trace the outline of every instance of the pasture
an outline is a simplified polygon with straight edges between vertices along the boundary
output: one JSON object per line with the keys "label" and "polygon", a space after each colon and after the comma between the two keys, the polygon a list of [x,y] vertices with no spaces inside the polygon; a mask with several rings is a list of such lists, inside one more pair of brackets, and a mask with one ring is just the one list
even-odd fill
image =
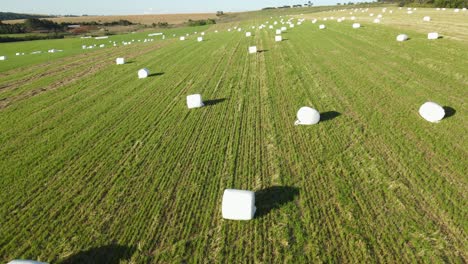
{"label": "pasture", "polygon": [[[8,60],[0,62],[0,262],[23,258],[59,263],[119,261],[123,263],[367,263],[451,262],[463,263],[468,260],[467,135],[468,38],[458,29],[440,32],[444,38],[427,41],[430,26],[411,23],[411,17],[400,15],[398,23],[385,15],[382,23],[376,24],[364,17],[355,19],[364,27],[354,30],[349,19],[339,23],[334,20],[311,22],[312,16],[320,19],[344,12],[280,16],[251,13],[247,19],[200,28],[181,28],[166,32],[167,38],[146,43],[82,51],[81,46],[96,43],[94,39],[69,39],[0,44],[0,55],[8,55]],[[230,188],[255,191],[257,211],[254,219],[249,221],[230,221],[221,218],[221,199],[224,190]],[[426,101],[437,102],[446,108],[446,118],[436,124],[425,121],[418,115],[418,108]],[[297,109],[310,105],[321,112],[321,122],[312,126],[294,126]],[[267,27],[276,21],[307,17],[303,23],[282,33],[283,41],[275,43],[275,30]],[[188,110],[185,101],[188,94],[202,94],[205,107]],[[14,56],[15,51],[47,50],[51,48],[64,49],[62,53]],[[147,32],[112,37],[102,42],[149,38]],[[450,17],[450,21],[468,29],[467,12]],[[151,73],[149,78],[138,80],[137,71],[147,67]],[[398,42],[394,39],[401,33],[409,34],[410,41]],[[130,63],[115,66],[116,57],[124,57]],[[432,14],[433,10],[419,9],[414,15]],[[249,55],[248,46],[257,46],[259,53]],[[206,32],[203,43],[195,41],[202,31]],[[190,33],[184,42],[177,37]],[[252,37],[245,37],[246,30],[252,32]],[[327,29],[319,30],[319,24],[325,24]],[[227,29],[242,28],[241,32]],[[257,29],[263,23],[267,28]]]}

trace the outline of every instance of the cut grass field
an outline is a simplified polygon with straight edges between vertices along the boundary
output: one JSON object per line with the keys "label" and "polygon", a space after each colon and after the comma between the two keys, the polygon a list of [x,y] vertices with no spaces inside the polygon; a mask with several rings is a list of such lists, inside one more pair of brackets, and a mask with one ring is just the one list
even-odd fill
{"label": "cut grass field", "polygon": [[[364,28],[352,30],[350,20],[340,23],[328,21],[326,31],[307,21],[283,34],[284,42],[275,43],[273,30],[253,30],[254,37],[246,38],[244,32],[226,32],[233,24],[219,24],[206,31],[205,42],[197,43],[194,35],[183,41],[168,39],[153,43],[68,54],[62,58],[15,67],[14,58],[3,63],[0,79],[0,146],[0,261],[24,258],[60,263],[119,260],[123,263],[236,263],[251,262],[274,263],[369,263],[449,262],[462,263],[467,261],[467,142],[466,99],[468,82],[467,41],[446,38],[431,42],[418,29],[406,29],[411,41],[399,43],[394,40],[400,28],[363,22]],[[243,222],[223,220],[221,216],[221,198],[225,188],[255,190],[257,211],[255,220]],[[426,122],[417,113],[419,106],[429,100],[446,106],[448,117],[437,124]],[[306,104],[322,112],[322,121],[316,126],[294,126],[296,111]],[[185,104],[185,96],[202,93],[207,107],[189,111]],[[156,75],[139,81],[135,72],[144,66]],[[264,23],[264,19],[253,22],[236,22],[245,29]],[[114,65],[115,57],[127,57],[132,63],[122,66]],[[247,47],[255,44],[262,52],[249,56]]]}

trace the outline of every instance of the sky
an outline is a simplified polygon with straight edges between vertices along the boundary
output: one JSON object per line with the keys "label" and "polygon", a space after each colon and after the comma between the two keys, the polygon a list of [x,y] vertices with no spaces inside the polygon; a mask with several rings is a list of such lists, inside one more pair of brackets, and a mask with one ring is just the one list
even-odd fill
{"label": "sky", "polygon": [[[229,12],[256,10],[266,7],[299,4],[305,4],[309,0],[205,0],[201,1],[191,0],[172,0],[168,1],[158,0],[0,0],[0,12],[9,12],[58,15],[80,15],[84,14],[93,15],[114,15],[137,14],[157,14],[180,13],[198,13],[222,11]],[[315,6],[322,5],[334,5],[341,0],[316,0],[312,1]]]}

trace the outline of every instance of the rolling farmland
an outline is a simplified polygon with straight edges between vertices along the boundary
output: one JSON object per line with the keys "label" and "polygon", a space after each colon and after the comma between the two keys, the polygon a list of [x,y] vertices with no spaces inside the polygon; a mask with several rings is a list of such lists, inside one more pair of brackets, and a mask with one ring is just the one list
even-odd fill
{"label": "rolling farmland", "polygon": [[[166,35],[206,31],[205,41],[198,43],[193,33],[185,42],[174,38],[129,46],[82,51],[80,43],[93,40],[59,40],[14,44],[0,44],[0,50],[8,53],[9,60],[0,63],[0,261],[5,262],[15,258],[26,258],[57,263],[103,262],[124,263],[295,263],[442,262],[463,263],[468,260],[467,131],[468,42],[465,38],[428,41],[426,33],[416,28],[405,29],[411,40],[397,43],[394,38],[403,31],[398,26],[359,21],[364,27],[352,30],[352,22],[321,21],[314,25],[308,20],[283,34],[283,42],[274,42],[275,30],[249,28],[281,19],[266,17],[260,13],[249,19],[210,27],[175,29]],[[257,213],[252,221],[229,221],[221,218],[221,198],[225,188],[253,190],[256,194]],[[418,115],[418,107],[426,101],[435,101],[446,108],[447,117],[438,124],[428,123]],[[294,126],[296,111],[307,104],[321,111],[321,122],[313,126]],[[63,45],[64,52],[55,55],[43,54],[30,61],[32,55],[16,58],[11,54],[18,48],[34,50]],[[185,101],[187,95],[201,93],[206,107],[188,111]],[[138,80],[136,72],[146,67],[153,73],[149,78]],[[117,40],[144,38],[147,34],[110,37]],[[468,26],[467,13],[460,13],[458,23]],[[115,66],[116,57],[125,57],[130,63]],[[256,45],[258,54],[248,54],[247,48]],[[226,30],[235,26],[243,27],[243,32]],[[326,30],[318,30],[319,23],[327,24]],[[253,36],[246,39],[244,31],[252,31]],[[415,14],[422,17],[427,10],[422,9]]]}

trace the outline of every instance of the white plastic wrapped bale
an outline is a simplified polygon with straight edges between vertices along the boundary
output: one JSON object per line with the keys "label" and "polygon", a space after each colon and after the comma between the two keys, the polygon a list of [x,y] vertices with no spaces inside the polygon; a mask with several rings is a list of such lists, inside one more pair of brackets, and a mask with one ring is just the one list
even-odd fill
{"label": "white plastic wrapped bale", "polygon": [[138,72],[138,75],[139,79],[147,78],[148,77],[150,73],[148,69],[144,68],[142,70],[141,68]]}
{"label": "white plastic wrapped bale", "polygon": [[421,106],[419,110],[419,114],[426,120],[430,122],[437,123],[444,118],[445,114],[445,111],[442,106],[438,105],[437,103],[431,102],[426,102]]}
{"label": "white plastic wrapped bale", "polygon": [[423,19],[423,21],[428,22],[432,21],[431,20],[431,17],[427,16],[424,16]]}
{"label": "white plastic wrapped bale", "polygon": [[205,34],[205,32],[201,32],[201,35],[204,36]]}
{"label": "white plastic wrapped bale", "polygon": [[277,35],[279,35],[283,32],[279,29],[277,29],[276,32]]}
{"label": "white plastic wrapped bale", "polygon": [[319,27],[319,29],[324,29],[327,27],[323,24],[322,23]]}
{"label": "white plastic wrapped bale", "polygon": [[47,264],[49,263],[42,262],[31,260],[13,260],[7,263],[8,264]]}
{"label": "white plastic wrapped bale", "polygon": [[297,113],[297,119],[295,123],[295,125],[313,125],[319,123],[320,119],[320,113],[316,110],[312,108],[308,107],[301,107]]}
{"label": "white plastic wrapped bale", "polygon": [[256,211],[255,202],[255,193],[251,191],[243,190],[230,189],[226,189],[223,194],[222,207],[222,216],[224,219],[235,220],[249,220],[253,219]]}
{"label": "white plastic wrapped bale", "polygon": [[251,37],[252,35],[252,33],[250,32],[246,32],[245,35],[247,37]]}
{"label": "white plastic wrapped bale", "polygon": [[203,41],[203,37],[198,37],[197,40],[198,42],[202,42]]}
{"label": "white plastic wrapped bale", "polygon": [[123,58],[117,58],[116,61],[117,66],[118,65],[122,65],[125,64],[125,59]]}
{"label": "white plastic wrapped bale", "polygon": [[0,56],[0,61],[4,61],[8,58],[6,56]]}
{"label": "white plastic wrapped bale", "polygon": [[358,23],[355,23],[351,26],[355,29],[359,28],[362,26]]}
{"label": "white plastic wrapped bale", "polygon": [[281,42],[282,41],[282,37],[280,34],[279,36],[275,36],[275,42]]}
{"label": "white plastic wrapped bale", "polygon": [[408,36],[405,34],[401,34],[397,36],[396,40],[400,42],[406,41],[408,40]]}
{"label": "white plastic wrapped bale", "polygon": [[195,94],[187,96],[187,105],[189,109],[197,108],[202,107],[204,106],[201,95],[199,94]]}
{"label": "white plastic wrapped bale", "polygon": [[439,38],[439,34],[436,32],[430,32],[432,33],[428,33],[428,39],[430,40],[434,40]]}
{"label": "white plastic wrapped bale", "polygon": [[179,40],[181,41],[185,41],[185,37],[180,37]]}
{"label": "white plastic wrapped bale", "polygon": [[317,21],[317,19],[313,19],[312,22],[314,25]]}
{"label": "white plastic wrapped bale", "polygon": [[288,29],[285,27],[281,27],[281,31],[284,32]]}
{"label": "white plastic wrapped bale", "polygon": [[380,23],[381,22],[379,18],[377,18],[373,20],[373,23]]}
{"label": "white plastic wrapped bale", "polygon": [[249,48],[249,53],[252,54],[257,53],[257,47],[256,46],[252,46],[250,47]]}

